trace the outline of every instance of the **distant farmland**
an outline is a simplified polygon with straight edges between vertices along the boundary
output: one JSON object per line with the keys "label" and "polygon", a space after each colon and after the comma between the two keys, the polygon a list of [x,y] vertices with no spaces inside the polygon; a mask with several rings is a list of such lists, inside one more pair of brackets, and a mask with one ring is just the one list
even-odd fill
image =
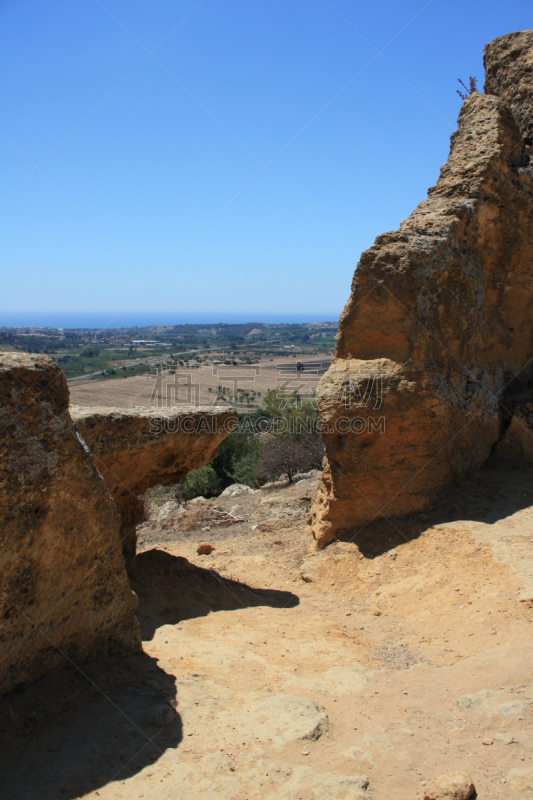
{"label": "distant farmland", "polygon": [[[320,379],[331,363],[331,357],[317,357],[303,356],[298,359],[291,357],[286,359],[266,358],[255,364],[226,365],[222,363],[195,367],[177,367],[175,371],[153,369],[152,373],[120,380],[107,380],[89,381],[78,384],[70,384],[71,404],[84,406],[149,407],[183,405],[189,404],[210,405],[226,402],[244,409],[260,406],[266,391],[278,387],[288,393],[296,391],[303,396],[312,396]],[[301,370],[296,369],[298,364],[302,366]]]}

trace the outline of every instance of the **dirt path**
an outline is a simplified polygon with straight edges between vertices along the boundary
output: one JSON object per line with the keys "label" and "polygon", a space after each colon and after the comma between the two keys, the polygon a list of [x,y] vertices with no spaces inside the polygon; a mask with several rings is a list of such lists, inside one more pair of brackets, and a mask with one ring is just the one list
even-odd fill
{"label": "dirt path", "polygon": [[[352,543],[336,543],[320,554],[312,552],[302,521],[315,478],[284,488],[224,496],[208,503],[193,503],[185,514],[167,497],[156,498],[144,528],[135,581],[145,653],[134,658],[89,665],[83,675],[73,668],[4,699],[0,707],[2,798],[31,800],[77,797],[224,800],[416,798],[426,780],[461,769],[472,775],[479,798],[526,800],[533,795],[532,728],[533,603],[526,598],[532,587],[532,474],[486,471],[443,503],[425,520],[412,518],[395,527],[382,523]],[[247,521],[227,527],[208,523],[230,510]],[[215,546],[210,555],[197,555],[199,541]]]}

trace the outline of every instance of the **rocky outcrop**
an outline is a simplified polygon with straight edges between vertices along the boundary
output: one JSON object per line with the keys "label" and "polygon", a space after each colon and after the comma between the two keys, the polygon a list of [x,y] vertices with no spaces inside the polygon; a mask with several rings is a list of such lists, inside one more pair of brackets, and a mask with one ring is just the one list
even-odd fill
{"label": "rocky outcrop", "polygon": [[533,124],[530,63],[533,44],[533,31],[498,38],[486,47],[487,95],[471,94],[463,104],[447,161],[436,184],[398,231],[384,233],[361,257],[353,279],[351,296],[340,318],[334,361],[319,385],[318,398],[327,458],[323,479],[311,506],[310,525],[320,547],[347,531],[354,532],[377,517],[393,518],[425,509],[452,485],[458,483],[487,460],[510,416],[515,398],[529,394],[533,376],[533,173],[529,161],[527,141]]}
{"label": "rocky outcrop", "polygon": [[489,43],[484,50],[484,64],[486,72],[484,90],[486,94],[500,97],[510,108],[527,146],[533,146],[533,31],[521,31],[501,36]]}
{"label": "rocky outcrop", "polygon": [[214,458],[221,442],[235,427],[237,420],[236,412],[226,407],[183,407],[167,409],[154,409],[90,408],[71,406],[71,413],[79,434],[90,450],[116,504],[121,517],[121,537],[128,566],[136,552],[136,527],[144,518],[144,505],[140,495],[153,486],[160,484],[167,486],[181,482],[190,471],[204,466]]}
{"label": "rocky outcrop", "polygon": [[115,505],[90,455],[79,441],[69,413],[67,383],[58,366],[48,357],[14,353],[0,353],[0,508],[2,523],[0,558],[0,691],[5,691],[67,661],[112,652],[130,652],[140,649],[140,634],[135,616],[136,600],[129,586],[119,537],[120,521]]}

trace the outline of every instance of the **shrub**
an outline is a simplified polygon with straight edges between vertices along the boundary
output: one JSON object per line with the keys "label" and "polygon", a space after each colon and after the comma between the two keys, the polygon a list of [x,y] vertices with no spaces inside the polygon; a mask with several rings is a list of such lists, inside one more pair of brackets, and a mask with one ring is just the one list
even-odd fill
{"label": "shrub", "polygon": [[261,481],[258,480],[257,469],[257,464],[260,453],[259,449],[253,449],[240,458],[234,465],[232,476],[235,483],[244,484],[250,486],[257,486]]}
{"label": "shrub", "polygon": [[212,465],[207,465],[199,469],[191,471],[183,482],[175,487],[175,496],[181,502],[192,499],[199,496],[208,497],[212,497],[218,495],[222,488],[220,479]]}
{"label": "shrub", "polygon": [[257,487],[258,481],[255,468],[261,448],[261,441],[249,431],[233,431],[221,444],[217,456],[211,464],[221,480],[223,488],[236,482]]}

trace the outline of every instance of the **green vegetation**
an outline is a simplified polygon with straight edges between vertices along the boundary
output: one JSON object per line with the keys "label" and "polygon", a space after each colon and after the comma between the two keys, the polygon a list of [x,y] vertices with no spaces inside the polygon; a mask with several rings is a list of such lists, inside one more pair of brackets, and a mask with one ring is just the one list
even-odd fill
{"label": "green vegetation", "polygon": [[184,483],[176,486],[176,497],[182,501],[198,496],[215,497],[229,485],[239,483],[258,488],[268,480],[274,480],[285,474],[290,484],[296,473],[320,468],[323,456],[323,444],[318,429],[317,407],[310,400],[302,399],[296,392],[288,396],[278,389],[266,392],[262,408],[251,414],[240,415],[238,427],[221,444],[217,456],[210,465],[189,473]]}
{"label": "green vegetation", "polygon": [[[252,426],[248,427],[241,425],[220,444],[218,455],[211,464],[219,477],[224,488],[234,483],[240,483],[257,487],[261,483],[257,478],[255,469],[261,448],[261,440],[254,434]],[[241,421],[246,422],[246,418],[241,417]]]}
{"label": "green vegetation", "polygon": [[[200,325],[178,325],[174,326],[99,330],[95,329],[0,328],[0,349],[22,350],[27,352],[48,354],[57,361],[67,378],[79,377],[95,372],[107,374],[94,377],[98,380],[131,376],[149,371],[150,366],[145,364],[133,366],[134,362],[167,356],[170,360],[177,356],[180,364],[190,368],[204,364],[207,357],[215,357],[227,365],[254,364],[266,356],[278,359],[293,356],[328,354],[333,352],[337,322],[323,323],[267,325],[263,323]],[[148,346],[142,345],[143,341],[151,342]]]}
{"label": "green vegetation", "polygon": [[179,484],[175,487],[175,492],[176,498],[182,502],[200,496],[208,498],[218,495],[222,490],[221,482],[217,474],[212,465],[207,465],[199,469],[190,472],[183,483]]}
{"label": "green vegetation", "polygon": [[178,500],[183,501],[199,496],[208,497],[218,496],[228,486],[234,483],[241,483],[256,487],[261,484],[256,475],[256,465],[261,449],[261,443],[253,434],[236,430],[232,433],[222,442],[217,456],[212,463],[189,473],[184,482],[175,486],[175,494]]}
{"label": "green vegetation", "polygon": [[[333,353],[337,322],[324,323],[270,325],[261,323],[171,326],[106,330],[31,328],[0,328],[0,349],[46,354],[55,359],[68,379],[92,375],[91,380],[121,379],[153,371],[154,361],[166,361],[171,375],[177,367],[192,369],[213,361],[229,366],[250,365],[268,357],[271,362],[286,357],[295,357]],[[321,457],[321,445],[315,430],[316,410],[311,399],[277,390],[267,391],[264,395],[258,390],[238,388],[237,402],[254,408],[262,400],[262,408],[241,417],[241,426],[224,440],[212,464],[190,473],[184,482],[176,487],[176,495],[183,500],[202,495],[207,497],[216,496],[233,482],[256,487],[284,472],[290,481],[294,473],[318,465]],[[211,394],[230,403],[233,390],[220,384]],[[262,420],[266,423],[261,434],[258,423]],[[300,371],[306,373],[303,362]]]}
{"label": "green vegetation", "polygon": [[266,391],[264,402],[265,413],[269,416],[272,423],[271,430],[264,442],[255,465],[256,476],[263,480],[274,480],[282,474],[286,475],[290,484],[295,474],[321,468],[324,449],[318,423],[318,413],[315,403],[308,399],[303,398],[296,392],[288,395],[279,389]]}

